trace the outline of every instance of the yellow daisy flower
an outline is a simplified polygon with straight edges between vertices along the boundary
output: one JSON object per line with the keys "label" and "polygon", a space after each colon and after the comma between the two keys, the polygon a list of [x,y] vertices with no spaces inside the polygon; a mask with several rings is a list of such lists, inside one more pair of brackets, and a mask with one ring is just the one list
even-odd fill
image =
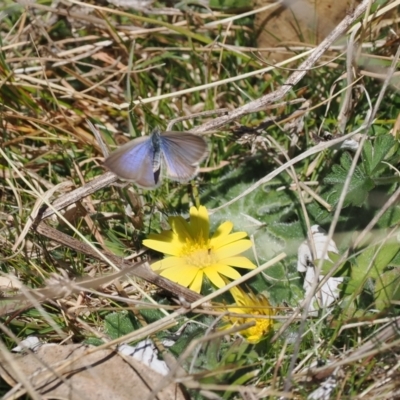
{"label": "yellow daisy flower", "polygon": [[[227,306],[226,308],[230,313],[239,314],[244,314],[258,316],[273,316],[276,314],[276,310],[271,306],[267,298],[263,295],[256,295],[252,292],[246,293],[239,287],[233,287],[230,291],[236,302],[235,306]],[[256,325],[239,332],[249,343],[256,344],[272,329],[274,320],[269,318],[254,318],[234,316],[227,316],[223,318],[227,324],[223,329],[228,329],[235,326],[254,321]]]}
{"label": "yellow daisy flower", "polygon": [[228,221],[219,226],[210,239],[209,234],[210,224],[207,210],[203,205],[198,208],[190,207],[190,223],[180,216],[170,217],[169,222],[172,230],[164,231],[159,234],[150,234],[148,239],[143,241],[143,245],[166,254],[165,258],[151,265],[153,270],[159,272],[162,276],[183,286],[188,287],[194,291],[200,293],[204,274],[218,289],[226,285],[222,276],[235,280],[241,276],[233,267],[252,269],[256,267],[248,258],[237,255],[252,247],[250,239],[243,239],[248,235],[244,232],[231,233],[234,224]]}

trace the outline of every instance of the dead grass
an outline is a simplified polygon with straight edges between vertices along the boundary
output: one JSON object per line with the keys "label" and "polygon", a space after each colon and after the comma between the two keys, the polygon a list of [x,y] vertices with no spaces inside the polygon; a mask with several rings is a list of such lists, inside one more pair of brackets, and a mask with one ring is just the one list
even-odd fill
{"label": "dead grass", "polygon": [[[338,245],[347,260],[351,259],[355,238],[397,190],[398,178],[394,172],[374,195],[380,205],[371,212],[371,203],[345,208],[334,218],[337,207],[324,180],[340,162],[324,143],[315,150],[312,138],[327,130],[336,136],[356,131],[367,118],[389,73],[398,40],[387,31],[396,24],[391,9],[365,22],[352,55],[358,62],[354,81],[345,81],[347,55],[333,46],[296,87],[292,86],[278,108],[256,110],[207,133],[211,152],[196,183],[185,185],[167,181],[155,191],[140,191],[133,185],[124,188],[112,185],[116,180],[102,168],[103,151],[86,121],[95,123],[109,150],[157,126],[165,129],[174,118],[179,118],[172,130],[196,129],[221,117],[216,111],[231,112],[282,87],[291,71],[270,67],[256,54],[252,17],[231,20],[228,12],[192,6],[189,13],[176,8],[155,8],[155,13],[67,1],[53,5],[33,2],[25,6],[6,1],[2,10],[0,68],[1,85],[0,194],[1,339],[3,359],[12,354],[7,351],[30,334],[52,343],[102,343],[101,349],[112,349],[120,342],[132,343],[147,337],[178,340],[171,350],[173,372],[165,382],[183,382],[193,398],[279,398],[285,390],[288,398],[305,398],[328,379],[332,379],[332,398],[399,398],[398,357],[398,295],[394,292],[391,306],[375,313],[374,304],[366,308],[360,300],[354,313],[339,305],[319,318],[300,318],[304,294],[295,265],[298,245],[306,238],[307,219],[328,227],[337,223],[343,236]],[[201,308],[205,298],[157,276],[148,267],[147,260],[158,256],[147,252],[140,243],[149,233],[167,228],[166,216],[187,213],[190,205],[199,203],[223,209],[213,215],[213,227],[221,220],[232,219],[236,229],[251,233],[259,263],[263,265],[284,251],[288,255],[270,263],[274,265],[250,281],[254,291],[266,291],[279,312],[275,333],[253,347],[237,336],[230,339],[215,331],[221,313],[210,306]],[[398,138],[398,79],[396,71],[384,95],[374,122],[369,121],[369,137],[389,132]],[[55,211],[47,205],[69,197],[82,187],[87,193]],[[298,155],[299,162],[270,180],[258,181]],[[396,229],[400,219],[380,216],[376,227]],[[290,101],[305,97],[310,103],[305,116],[292,114],[301,106]],[[21,378],[19,395],[41,396]],[[249,195],[227,208],[228,201],[253,187],[255,181],[260,184]],[[3,385],[3,398],[12,398],[9,386]],[[250,134],[238,144],[238,129]],[[353,96],[344,110],[345,93],[351,91]],[[215,293],[209,285],[206,300],[213,300]],[[216,300],[228,303],[231,299],[223,294]],[[397,215],[397,202],[389,208]],[[95,178],[96,190],[88,190]],[[178,304],[175,300],[179,295],[185,299]],[[134,321],[130,330],[127,317]]]}

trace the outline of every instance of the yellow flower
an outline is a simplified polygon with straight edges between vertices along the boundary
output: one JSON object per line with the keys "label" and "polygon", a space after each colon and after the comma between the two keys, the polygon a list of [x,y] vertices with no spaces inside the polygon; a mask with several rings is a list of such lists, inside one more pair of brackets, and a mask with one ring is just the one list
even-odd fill
{"label": "yellow flower", "polygon": [[167,257],[152,264],[152,269],[164,277],[183,286],[188,287],[194,291],[200,293],[204,274],[218,289],[226,285],[222,276],[235,280],[241,276],[233,267],[252,269],[256,267],[248,258],[238,255],[252,246],[250,239],[243,239],[248,235],[244,232],[231,233],[234,224],[228,221],[219,226],[213,236],[209,237],[210,224],[207,210],[203,205],[198,208],[190,207],[190,222],[186,222],[184,218],[180,216],[168,218],[172,230],[150,235],[143,243],[147,247],[164,253]]}
{"label": "yellow flower", "polygon": [[[256,295],[252,292],[246,293],[239,287],[233,287],[230,291],[234,298],[236,303],[235,306],[227,306],[226,308],[230,313],[239,314],[244,314],[257,316],[270,317],[276,314],[275,309],[270,304],[267,298],[263,295]],[[257,318],[233,316],[227,316],[223,318],[227,324],[223,329],[228,329],[235,326],[255,321],[255,325],[240,332],[247,341],[253,344],[258,343],[273,327],[274,320],[270,318]]]}

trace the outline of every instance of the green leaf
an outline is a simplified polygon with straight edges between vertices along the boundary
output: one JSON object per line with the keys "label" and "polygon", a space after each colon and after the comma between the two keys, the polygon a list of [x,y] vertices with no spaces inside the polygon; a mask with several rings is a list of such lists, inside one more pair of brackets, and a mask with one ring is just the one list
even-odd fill
{"label": "green leaf", "polygon": [[96,347],[101,345],[104,344],[104,341],[96,337],[90,337],[84,340],[84,342],[85,344],[90,345],[96,346]]}
{"label": "green leaf", "polygon": [[375,298],[376,302],[375,304],[377,309],[382,310],[387,307],[391,305],[393,301],[400,301],[400,268],[393,268],[379,276],[376,281],[375,288]]}
{"label": "green leaf", "polygon": [[299,277],[293,276],[294,281],[289,284],[286,284],[278,282],[273,284],[268,292],[268,297],[271,303],[279,305],[285,302],[291,306],[295,306],[301,302],[304,298],[304,291],[302,287],[300,287],[300,281]]}
{"label": "green leaf", "polygon": [[351,276],[346,286],[345,294],[353,296],[361,293],[368,279],[371,278],[375,279],[375,280],[383,274],[391,261],[399,251],[399,247],[397,243],[390,243],[382,246],[377,245],[366,248],[362,252],[355,260],[355,262],[351,269]]}
{"label": "green leaf", "polygon": [[384,272],[384,269],[388,266],[390,262],[399,251],[399,243],[390,243],[382,245],[371,246],[366,249],[357,257],[356,261],[365,271],[369,270],[368,275],[375,278]]}
{"label": "green leaf", "polygon": [[395,225],[400,223],[400,208],[398,204],[397,203],[394,207],[390,207],[381,217],[377,225],[379,227],[383,228],[387,228]]}
{"label": "green leaf", "polygon": [[393,258],[390,262],[390,266],[393,267],[400,267],[400,250]]}
{"label": "green leaf", "polygon": [[[190,343],[197,338],[204,336],[205,332],[205,327],[196,323],[187,323],[183,331],[183,332],[173,346],[172,345],[169,349],[173,354],[177,356],[181,355]],[[202,322],[206,324],[212,324],[213,320],[212,318],[205,318]],[[204,360],[196,360],[195,366],[201,365]],[[211,363],[215,359],[209,360]]]}
{"label": "green leaf", "polygon": [[363,148],[363,164],[366,174],[372,177],[377,174],[377,172],[388,166],[381,162],[389,158],[392,153],[392,149],[397,143],[392,135],[382,135],[377,137],[373,143],[370,141],[366,141]]}
{"label": "green leaf", "polygon": [[[340,258],[341,257],[339,254],[332,252],[328,252],[327,256],[328,254],[329,259],[324,259],[322,264],[321,273],[323,275],[325,275],[329,273]],[[348,266],[348,262],[344,260],[337,269],[333,277],[339,277],[343,276],[344,272],[345,266]],[[319,264],[319,260],[315,260],[314,264],[317,265]]]}
{"label": "green leaf", "polygon": [[116,339],[133,331],[136,329],[134,321],[130,314],[127,312],[124,311],[120,312],[116,312],[108,314],[105,319],[105,331],[112,339]]}
{"label": "green leaf", "polygon": [[140,310],[140,312],[146,320],[149,323],[160,320],[161,319],[166,315],[161,312],[161,311],[156,309],[148,308],[149,309],[144,309]]}
{"label": "green leaf", "polygon": [[[366,201],[369,191],[373,189],[375,185],[372,179],[358,166],[356,166],[346,196],[344,204],[345,207],[350,205],[361,206]],[[327,176],[323,181],[327,184],[335,185],[334,189],[328,199],[331,204],[336,205],[342,192],[344,183],[347,177],[352,161],[352,159],[348,152],[343,154],[340,160],[340,165],[334,165],[332,168],[332,173]]]}

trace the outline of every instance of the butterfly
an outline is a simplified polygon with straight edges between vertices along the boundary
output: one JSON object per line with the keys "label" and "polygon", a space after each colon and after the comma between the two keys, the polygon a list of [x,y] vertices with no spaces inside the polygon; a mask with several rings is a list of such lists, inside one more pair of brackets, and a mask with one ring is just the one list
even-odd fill
{"label": "butterfly", "polygon": [[186,182],[193,178],[198,172],[198,165],[208,154],[208,147],[205,139],[192,133],[170,131],[162,132],[156,128],[150,135],[137,138],[120,147],[105,159],[104,165],[117,176],[124,179],[132,181],[138,186],[149,189],[157,187],[160,183],[162,178],[161,171],[165,166],[166,170],[165,175],[170,179],[181,182]]}

